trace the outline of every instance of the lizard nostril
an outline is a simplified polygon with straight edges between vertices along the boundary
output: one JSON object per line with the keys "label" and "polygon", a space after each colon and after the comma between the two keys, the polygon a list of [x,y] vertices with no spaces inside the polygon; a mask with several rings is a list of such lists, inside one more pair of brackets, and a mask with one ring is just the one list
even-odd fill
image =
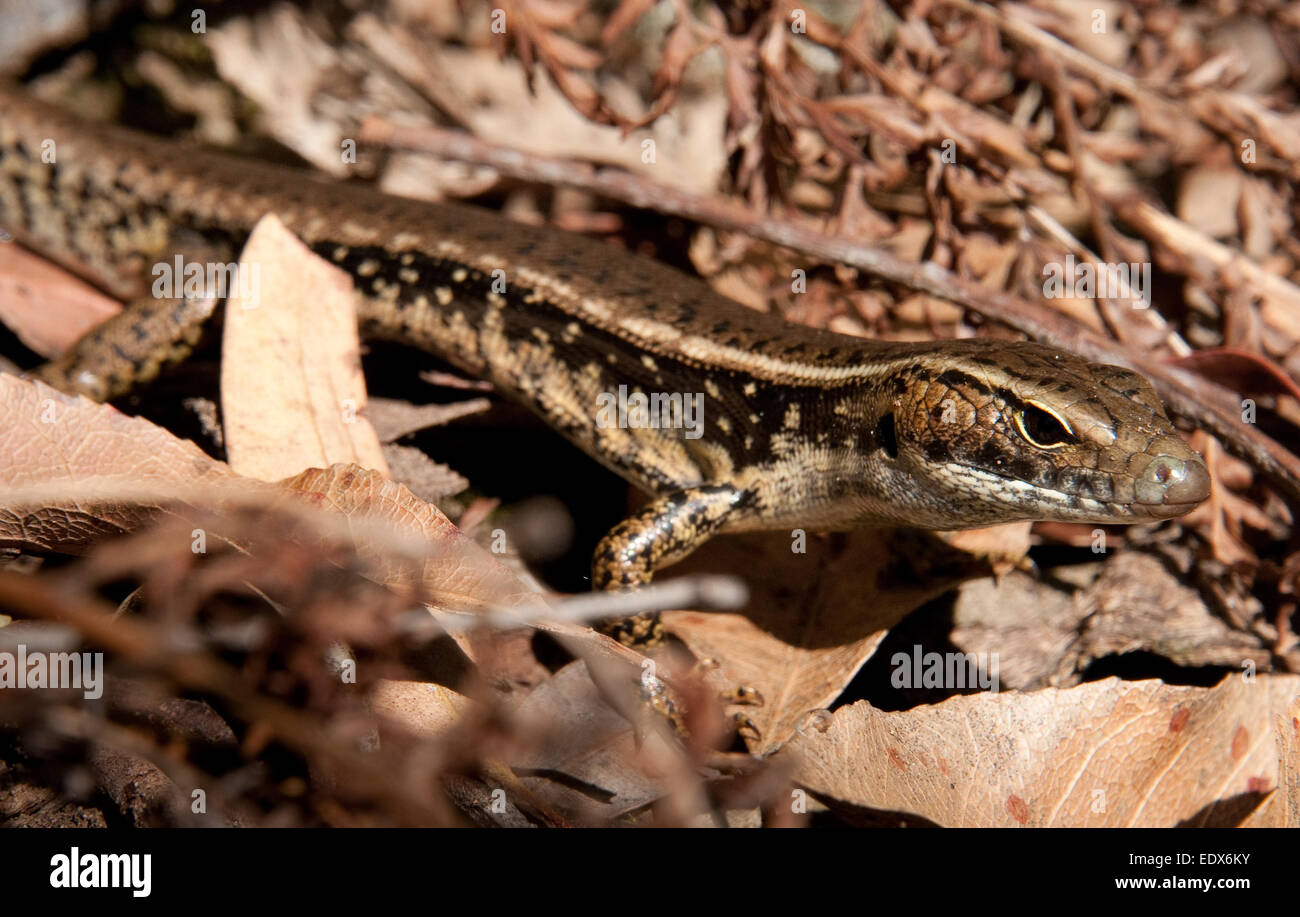
{"label": "lizard nostril", "polygon": [[1178,504],[1197,503],[1208,497],[1210,486],[1208,473],[1203,463],[1196,459],[1184,460],[1168,455],[1157,455],[1151,459],[1136,479],[1136,493],[1138,501],[1145,504]]}

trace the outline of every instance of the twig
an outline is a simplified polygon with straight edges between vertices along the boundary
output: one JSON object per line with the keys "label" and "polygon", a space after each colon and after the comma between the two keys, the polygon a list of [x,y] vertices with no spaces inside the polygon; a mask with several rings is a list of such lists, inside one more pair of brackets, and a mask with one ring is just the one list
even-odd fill
{"label": "twig", "polygon": [[692,575],[654,583],[628,592],[596,592],[572,596],[546,604],[496,608],[473,614],[456,615],[450,613],[442,615],[442,626],[421,611],[403,620],[402,629],[421,637],[430,636],[443,628],[450,632],[466,632],[483,627],[510,629],[533,625],[542,622],[582,622],[607,618],[626,617],[652,612],[682,608],[728,610],[743,607],[748,599],[748,589],[739,577],[724,575]]}
{"label": "twig", "polygon": [[154,742],[144,737],[137,731],[125,728],[80,708],[58,707],[44,712],[43,726],[65,737],[98,744],[125,754],[146,760],[165,774],[175,786],[176,794],[173,800],[179,811],[187,811],[190,795],[181,787],[204,788],[207,804],[216,818],[194,816],[186,819],[191,826],[228,825],[240,823],[251,824],[255,816],[247,805],[237,805],[222,792],[221,779],[167,753]]}
{"label": "twig", "polygon": [[403,770],[383,752],[364,753],[332,739],[319,720],[266,697],[246,685],[240,672],[206,653],[174,649],[157,626],[126,617],[112,618],[113,608],[93,597],[72,595],[47,583],[44,579],[0,570],[0,605],[32,618],[61,621],[76,628],[91,642],[139,666],[164,674],[180,686],[221,696],[249,722],[266,722],[278,739],[314,761],[323,762],[345,775],[350,791],[364,793],[379,802],[400,822],[414,826],[446,826],[459,824],[450,810],[430,803],[405,790],[405,782],[393,780]]}
{"label": "twig", "polygon": [[1003,34],[1038,51],[1044,59],[1059,62],[1069,70],[1087,77],[1100,87],[1128,98],[1142,111],[1159,116],[1164,126],[1183,131],[1181,147],[1190,151],[1200,149],[1214,142],[1213,134],[1188,118],[1184,107],[1145,87],[1131,76],[1099,61],[1084,52],[1023,19],[1008,16],[999,8],[970,0],[939,0],[944,4],[995,25]]}
{"label": "twig", "polygon": [[[1025,208],[1025,213],[1030,222],[1041,232],[1052,238],[1065,249],[1072,252],[1081,259],[1095,265],[1100,265],[1102,259],[1057,220],[1039,206],[1032,204]],[[1139,310],[1152,327],[1160,331],[1162,335],[1162,341],[1176,357],[1187,356],[1193,352],[1191,347],[1176,330],[1172,328],[1160,313],[1154,309]],[[1124,292],[1128,292],[1129,286],[1126,282]]]}
{"label": "twig", "polygon": [[1246,255],[1230,248],[1175,217],[1159,210],[1146,200],[1127,198],[1115,201],[1116,209],[1124,219],[1189,263],[1205,262],[1216,269],[1225,277],[1239,276],[1256,297],[1271,299],[1284,306],[1295,316],[1300,316],[1300,288],[1283,277],[1267,270]]}

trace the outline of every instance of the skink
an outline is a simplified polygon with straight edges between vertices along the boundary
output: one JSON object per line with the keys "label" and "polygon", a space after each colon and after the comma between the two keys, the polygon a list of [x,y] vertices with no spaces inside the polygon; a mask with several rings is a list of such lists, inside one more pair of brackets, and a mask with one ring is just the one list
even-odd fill
{"label": "skink", "polygon": [[[533,410],[578,446],[655,499],[604,537],[593,560],[593,582],[601,588],[638,585],[718,533],[795,528],[839,530],[875,523],[951,529],[1024,519],[1127,523],[1179,516],[1207,498],[1211,484],[1204,461],[1176,432],[1149,382],[1127,369],[1093,363],[1036,343],[966,340],[911,344],[877,342],[798,326],[735,304],[693,277],[594,240],[516,223],[477,208],[414,201],[75,119],[10,87],[0,87],[0,226],[25,244],[127,299],[146,293],[152,265],[195,243],[232,259],[258,218],[273,212],[316,253],[351,274],[359,292],[359,320],[363,333],[409,342],[485,379]],[[103,399],[139,382],[184,343],[192,316],[185,300],[125,312],[39,374],[53,385]],[[616,409],[638,403],[638,394],[664,410],[668,425],[648,426],[656,417]],[[673,395],[701,421],[690,430]]]}

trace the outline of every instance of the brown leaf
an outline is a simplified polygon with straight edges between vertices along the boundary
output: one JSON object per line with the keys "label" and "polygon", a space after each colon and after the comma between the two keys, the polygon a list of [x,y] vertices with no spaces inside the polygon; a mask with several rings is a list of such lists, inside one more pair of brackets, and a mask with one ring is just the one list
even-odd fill
{"label": "brown leaf", "polygon": [[571,820],[585,824],[606,823],[652,802],[666,792],[662,773],[655,770],[652,756],[638,749],[636,736],[628,722],[600,694],[583,662],[573,662],[530,693],[516,708],[516,714],[536,728],[541,743],[508,762],[535,792]]}
{"label": "brown leaf", "polygon": [[[144,420],[125,416],[114,408],[64,394],[42,384],[0,374],[0,544],[30,550],[77,552],[97,540],[141,526],[160,509],[147,499],[147,492],[234,482],[238,477],[225,465],[207,456],[195,446]],[[78,490],[76,498],[44,499],[41,493]]]}
{"label": "brown leaf", "polygon": [[697,657],[715,660],[719,668],[710,676],[721,689],[747,685],[763,694],[763,706],[733,709],[748,716],[762,735],[756,753],[768,753],[788,740],[806,711],[826,706],[838,696],[891,628],[906,615],[977,569],[986,573],[988,568],[920,533],[886,529],[852,533],[840,548],[831,540],[808,537],[806,554],[793,554],[789,537],[732,537],[708,545],[682,565],[682,569],[743,570],[751,590],[751,601],[740,615],[682,611],[665,613],[663,622]]}
{"label": "brown leaf", "polygon": [[1261,815],[1260,826],[1279,826],[1291,828],[1300,828],[1300,697],[1293,699],[1288,709],[1279,713],[1274,719],[1274,735],[1281,752],[1279,766],[1279,790],[1271,796]]}
{"label": "brown leaf", "polygon": [[1229,483],[1249,484],[1249,477],[1243,482],[1234,480],[1233,468],[1241,469],[1241,463],[1224,453],[1218,442],[1198,430],[1191,438],[1192,445],[1203,455],[1215,485],[1208,500],[1183,518],[1182,525],[1200,527],[1212,547],[1214,557],[1225,565],[1255,567],[1260,559],[1243,538],[1243,524],[1264,531],[1270,531],[1280,535],[1279,524],[1251,502],[1233,493],[1228,487]]}
{"label": "brown leaf", "polygon": [[380,679],[370,694],[371,708],[377,713],[396,722],[411,732],[422,737],[435,739],[443,737],[457,726],[471,702],[462,695],[445,687],[433,683]]}
{"label": "brown leaf", "polygon": [[1286,394],[1300,401],[1300,388],[1281,366],[1261,354],[1233,347],[1219,347],[1195,351],[1183,357],[1169,360],[1169,364],[1195,372],[1232,391],[1247,394]]}
{"label": "brown leaf", "polygon": [[1280,776],[1275,717],[1289,711],[1300,688],[1300,676],[1267,674],[1249,682],[1232,676],[1213,688],[1169,686],[1156,681],[1125,682],[1112,678],[1066,690],[1049,689],[1029,694],[984,694],[955,697],[937,705],[886,714],[861,701],[805,728],[780,754],[799,756],[797,781],[819,796],[854,807],[912,813],[944,826],[1174,826],[1181,823],[1236,825],[1269,791],[1295,792],[1296,775]]}
{"label": "brown leaf", "polygon": [[59,356],[87,331],[121,311],[120,305],[72,275],[12,244],[0,244],[0,320],[32,350],[47,358]]}
{"label": "brown leaf", "polygon": [[917,101],[918,106],[943,125],[940,129],[943,135],[957,139],[959,147],[968,145],[970,141],[983,145],[990,152],[1005,158],[1009,164],[1031,167],[1039,164],[1038,158],[1026,148],[1024,135],[1016,128],[934,86],[928,86]]}
{"label": "brown leaf", "polygon": [[425,453],[417,448],[387,443],[382,449],[393,479],[405,484],[419,499],[432,503],[461,492],[470,484],[467,480],[448,466],[434,461]]}
{"label": "brown leaf", "polygon": [[381,443],[389,443],[415,432],[432,427],[446,424],[460,418],[488,410],[492,402],[485,398],[477,398],[449,404],[435,404],[415,405],[405,401],[385,398],[371,398],[365,412]]}
{"label": "brown leaf", "polygon": [[974,580],[960,585],[953,607],[952,643],[965,653],[997,653],[999,657],[998,675],[1001,689],[1034,689],[1048,686],[1060,667],[1061,659],[1077,636],[1079,627],[1086,614],[1069,590],[1017,570],[1002,576]]}
{"label": "brown leaf", "polygon": [[491,605],[534,604],[541,600],[490,554],[464,535],[434,507],[378,473],[353,466],[309,470],[282,483],[280,488],[243,478],[188,443],[146,421],[126,417],[113,408],[62,394],[45,386],[4,375],[0,383],[0,544],[29,550],[80,551],[97,540],[145,526],[165,505],[180,513],[180,500],[216,508],[224,498],[272,506],[278,492],[304,497],[309,505],[344,515],[355,532],[359,553],[374,563],[372,577],[391,587],[411,589],[418,583],[433,600],[464,611]]}
{"label": "brown leaf", "polygon": [[362,415],[366,405],[352,283],[346,274],[311,253],[273,214],[261,219],[246,245],[240,263],[241,290],[227,300],[221,379],[225,440],[231,468],[242,474],[271,482],[305,470],[346,462],[387,471],[377,437]]}
{"label": "brown leaf", "polygon": [[1024,561],[1030,547],[1031,522],[1014,522],[936,534],[947,544],[974,557],[986,558],[997,573],[1004,573]]}
{"label": "brown leaf", "polygon": [[1223,666],[1238,669],[1249,659],[1262,668],[1269,665],[1270,651],[1252,636],[1232,628],[1208,608],[1198,592],[1185,586],[1153,555],[1136,551],[1124,551],[1109,559],[1099,578],[1077,598],[1086,617],[1067,657],[1066,669],[1081,672],[1095,658],[1144,650],[1164,656],[1182,667]]}
{"label": "brown leaf", "polygon": [[394,588],[413,588],[416,574],[427,602],[460,610],[472,610],[494,605],[509,606],[540,603],[540,597],[478,544],[465,536],[435,507],[416,498],[406,487],[375,472],[355,466],[336,466],[329,469],[310,469],[280,483],[287,489],[314,504],[355,521],[382,525],[397,538],[408,540],[416,556],[425,556],[421,569],[416,571],[401,561],[391,562],[385,552],[360,539],[357,550],[380,570],[379,581]]}

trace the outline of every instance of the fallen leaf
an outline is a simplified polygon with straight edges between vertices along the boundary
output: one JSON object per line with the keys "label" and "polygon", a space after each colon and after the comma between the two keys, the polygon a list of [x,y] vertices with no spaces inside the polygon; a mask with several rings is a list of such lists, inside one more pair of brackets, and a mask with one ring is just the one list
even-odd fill
{"label": "fallen leaf", "polygon": [[446,465],[435,462],[424,452],[414,447],[386,444],[382,449],[393,479],[402,482],[420,499],[429,502],[434,502],[461,492],[469,486],[469,481]]}
{"label": "fallen leaf", "polygon": [[1281,776],[1274,717],[1291,710],[1300,687],[1300,675],[1263,675],[1250,681],[1234,675],[1212,688],[1172,686],[1156,681],[1124,682],[1115,677],[1065,690],[959,696],[939,704],[888,714],[860,701],[804,728],[779,754],[798,757],[797,782],[832,804],[915,814],[943,826],[1115,826],[1236,825],[1271,792],[1295,793],[1296,775]]}
{"label": "fallen leaf", "polygon": [[444,425],[463,417],[486,411],[492,403],[486,398],[475,398],[449,404],[435,404],[415,405],[401,400],[382,398],[370,398],[365,413],[380,441],[384,443],[389,443],[415,432],[432,427]]}
{"label": "fallen leaf", "polygon": [[240,258],[238,290],[228,297],[222,349],[221,391],[226,445],[231,468],[244,475],[271,482],[308,469],[349,462],[387,472],[378,438],[363,415],[366,400],[352,282],[346,274],[312,254],[273,214],[258,222]]}
{"label": "fallen leaf", "polygon": [[790,538],[750,536],[721,539],[706,546],[680,566],[682,570],[743,570],[751,592],[751,602],[738,614],[673,611],[662,616],[668,630],[682,640],[696,657],[718,663],[710,678],[723,691],[743,685],[757,689],[764,699],[762,706],[733,707],[730,711],[745,713],[762,735],[751,751],[767,754],[788,740],[807,711],[827,706],[841,693],[887,633],[902,618],[977,570],[985,574],[988,567],[920,532],[880,529],[856,532],[840,540],[807,538],[807,553],[792,553]]}
{"label": "fallen leaf", "polygon": [[[160,494],[187,486],[197,488],[238,480],[229,467],[208,457],[196,446],[147,421],[125,416],[114,408],[64,394],[41,383],[0,374],[0,544],[28,550],[80,552],[95,541],[140,527],[151,519],[161,506],[146,499],[122,500],[118,494],[129,491],[143,497],[151,488]],[[44,501],[40,492],[75,491],[78,496]]]}
{"label": "fallen leaf", "polygon": [[571,663],[529,694],[515,709],[516,714],[535,728],[540,744],[508,762],[532,790],[573,821],[582,824],[603,824],[647,805],[665,793],[664,773],[653,768],[653,757],[637,747],[637,739],[628,721],[607,703],[594,684],[583,661]]}
{"label": "fallen leaf", "polygon": [[1218,613],[1212,612],[1198,592],[1181,584],[1157,556],[1138,551],[1123,551],[1105,563],[1100,577],[1077,597],[1083,619],[1076,639],[1064,655],[1063,672],[1082,672],[1091,661],[1104,656],[1143,651],[1159,654],[1184,667],[1223,666],[1239,670],[1248,660],[1265,669],[1270,663],[1270,649],[1253,636],[1228,626]]}
{"label": "fallen leaf", "polygon": [[62,353],[87,331],[120,312],[121,305],[67,272],[13,244],[0,244],[0,319],[28,348],[46,358],[53,358]]}

